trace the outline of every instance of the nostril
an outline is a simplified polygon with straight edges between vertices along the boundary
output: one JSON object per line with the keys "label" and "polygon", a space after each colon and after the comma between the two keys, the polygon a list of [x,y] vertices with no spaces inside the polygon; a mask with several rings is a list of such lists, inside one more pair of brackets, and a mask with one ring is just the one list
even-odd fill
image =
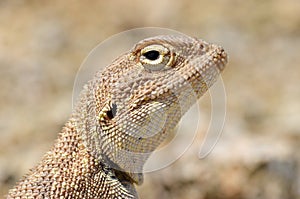
{"label": "nostril", "polygon": [[204,45],[201,43],[199,47],[201,51],[202,50],[204,49]]}
{"label": "nostril", "polygon": [[219,63],[217,63],[217,66],[221,72],[225,67],[225,66],[228,61],[228,56],[224,49],[222,48],[218,54],[219,59]]}

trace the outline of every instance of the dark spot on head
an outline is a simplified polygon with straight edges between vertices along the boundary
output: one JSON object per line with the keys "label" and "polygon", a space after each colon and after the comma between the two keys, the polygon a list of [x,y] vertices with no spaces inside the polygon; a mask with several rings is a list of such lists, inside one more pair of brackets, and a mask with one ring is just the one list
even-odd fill
{"label": "dark spot on head", "polygon": [[112,103],[111,109],[107,112],[107,116],[109,119],[113,119],[116,115],[117,111],[117,105],[114,103]]}

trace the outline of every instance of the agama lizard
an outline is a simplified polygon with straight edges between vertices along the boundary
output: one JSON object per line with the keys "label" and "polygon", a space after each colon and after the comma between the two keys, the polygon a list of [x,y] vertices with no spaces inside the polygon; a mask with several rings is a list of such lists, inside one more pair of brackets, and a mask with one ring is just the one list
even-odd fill
{"label": "agama lizard", "polygon": [[202,96],[215,81],[227,62],[227,55],[222,47],[207,43],[202,40],[185,36],[163,35],[145,39],[136,44],[132,49],[113,61],[111,65],[95,75],[93,79],[89,81],[80,94],[80,99],[70,118],[66,123],[52,148],[42,159],[14,188],[9,191],[8,198],[83,198],[88,199],[100,198],[104,199],[119,198],[125,199],[138,198],[134,185],[143,183],[143,165],[149,156],[175,127],[184,113]]}

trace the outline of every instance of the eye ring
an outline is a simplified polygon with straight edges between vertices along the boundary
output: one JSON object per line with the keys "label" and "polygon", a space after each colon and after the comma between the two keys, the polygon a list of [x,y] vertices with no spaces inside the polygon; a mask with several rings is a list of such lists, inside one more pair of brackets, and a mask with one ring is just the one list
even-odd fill
{"label": "eye ring", "polygon": [[141,49],[140,51],[140,55],[139,60],[140,62],[146,70],[151,71],[156,71],[168,69],[170,65],[173,61],[173,56],[171,56],[171,51],[166,47],[162,45],[156,44],[152,44]]}

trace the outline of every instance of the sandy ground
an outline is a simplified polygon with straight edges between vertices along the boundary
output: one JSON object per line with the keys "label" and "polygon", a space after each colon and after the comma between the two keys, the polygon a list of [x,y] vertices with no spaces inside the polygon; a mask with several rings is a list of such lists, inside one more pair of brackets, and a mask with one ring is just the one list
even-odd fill
{"label": "sandy ground", "polygon": [[209,107],[210,99],[208,94],[199,102],[202,108],[203,123],[193,144],[178,161],[163,169],[146,174],[144,184],[137,189],[142,199],[162,198],[221,199],[295,199],[300,198],[300,157],[299,153],[300,139],[300,87],[300,0],[271,0],[267,1],[219,0],[163,1],[159,0],[145,1],[89,1],[89,3],[73,1],[9,1],[1,0],[0,5],[0,184],[0,196],[5,195],[10,187],[35,164],[51,146],[58,133],[71,112],[73,83],[78,69],[83,60],[96,45],[112,35],[131,28],[154,26],[169,28],[222,45],[230,54],[230,61],[222,77],[226,88],[227,102],[226,121],[221,138],[209,157],[200,160],[198,155],[205,130],[210,122]]}

